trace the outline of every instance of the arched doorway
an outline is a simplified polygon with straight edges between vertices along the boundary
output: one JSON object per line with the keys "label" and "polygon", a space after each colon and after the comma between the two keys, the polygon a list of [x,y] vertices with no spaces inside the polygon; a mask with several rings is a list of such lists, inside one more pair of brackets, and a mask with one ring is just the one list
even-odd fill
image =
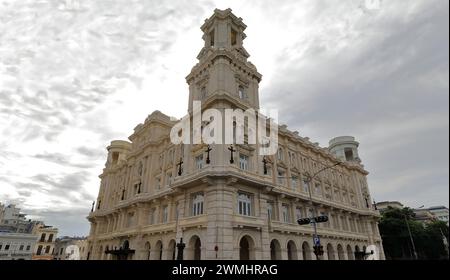
{"label": "arched doorway", "polygon": [[298,259],[297,252],[297,248],[294,241],[293,242],[292,240],[288,242],[287,246],[288,260],[296,260]]}
{"label": "arched doorway", "polygon": [[333,244],[328,244],[327,247],[327,252],[328,260],[335,260],[335,254],[334,249],[332,245]]}
{"label": "arched doorway", "polygon": [[106,252],[109,252],[109,245],[106,245],[105,249],[104,253],[105,251],[105,260],[109,260],[110,259],[110,255]]}
{"label": "arched doorway", "polygon": [[104,251],[103,250],[103,246],[100,246],[99,249],[98,254],[98,258],[99,260],[103,260]]}
{"label": "arched doorway", "polygon": [[194,260],[200,260],[201,258],[201,243],[200,238],[197,238],[195,242],[194,253]]}
{"label": "arched doorway", "polygon": [[246,235],[242,237],[239,244],[240,248],[239,250],[240,256],[240,260],[251,260],[255,258],[254,254],[254,250],[255,244],[253,240],[250,236]]}
{"label": "arched doorway", "polygon": [[173,260],[177,259],[176,258],[176,244],[175,240],[171,240],[169,243],[168,249],[169,253],[168,259]]}
{"label": "arched doorway", "polygon": [[146,242],[144,248],[144,255],[145,253],[144,258],[146,260],[150,260],[151,246],[150,242]]}
{"label": "arched doorway", "polygon": [[153,259],[156,260],[162,260],[163,245],[161,240],[157,241],[157,242],[155,246]]}
{"label": "arched doorway", "polygon": [[302,248],[302,252],[303,260],[311,260],[312,258],[311,254],[311,250],[309,244],[305,241],[304,243],[303,241]]}
{"label": "arched doorway", "polygon": [[361,255],[357,253],[360,252],[360,249],[358,245],[356,245],[355,248],[354,257],[355,255],[355,260],[362,260]]}
{"label": "arched doorway", "polygon": [[354,255],[352,249],[350,245],[348,245],[347,248],[347,254],[348,260],[354,260]]}
{"label": "arched doorway", "polygon": [[338,259],[341,260],[345,260],[345,253],[343,248],[341,244],[340,243],[337,247],[338,255]]}
{"label": "arched doorway", "polygon": [[187,259],[194,260],[201,260],[201,241],[199,237],[195,235],[193,236],[192,236],[188,244],[189,252],[189,258]]}
{"label": "arched doorway", "polygon": [[281,248],[280,244],[278,240],[275,239],[271,241],[270,246],[271,256],[271,260],[281,260]]}

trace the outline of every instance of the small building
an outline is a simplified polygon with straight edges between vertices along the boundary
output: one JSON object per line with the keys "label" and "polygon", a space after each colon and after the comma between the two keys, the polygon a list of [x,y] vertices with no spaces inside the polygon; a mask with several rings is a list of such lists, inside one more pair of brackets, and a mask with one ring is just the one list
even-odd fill
{"label": "small building", "polygon": [[37,242],[34,251],[32,260],[51,260],[53,259],[56,237],[57,237],[58,229],[51,226],[47,226],[42,222],[36,222],[34,227],[32,233],[37,236]]}
{"label": "small building", "polygon": [[379,202],[375,204],[377,209],[381,212],[379,213],[381,213],[388,209],[389,207],[397,209],[403,209],[404,207],[405,206],[401,203],[397,201],[382,201],[384,202]]}
{"label": "small building", "polygon": [[0,260],[32,260],[33,249],[37,240],[37,236],[32,234],[26,233],[4,232],[0,232]]}
{"label": "small building", "polygon": [[64,236],[56,240],[55,246],[55,250],[54,259],[57,260],[82,260],[84,256],[86,239],[85,237],[70,237]]}
{"label": "small building", "polygon": [[413,210],[415,215],[414,220],[427,224],[432,222],[437,221],[437,219],[433,213],[427,209],[415,209]]}
{"label": "small building", "polygon": [[449,225],[449,210],[447,207],[443,206],[434,206],[427,209],[435,216],[437,220],[441,221],[446,222],[447,226]]}

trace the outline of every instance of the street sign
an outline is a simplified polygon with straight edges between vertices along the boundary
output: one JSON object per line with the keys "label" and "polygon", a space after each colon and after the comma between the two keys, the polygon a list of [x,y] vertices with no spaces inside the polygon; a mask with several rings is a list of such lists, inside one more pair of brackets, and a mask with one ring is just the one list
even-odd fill
{"label": "street sign", "polygon": [[314,246],[319,246],[320,244],[320,240],[319,236],[314,236],[313,241],[314,239]]}

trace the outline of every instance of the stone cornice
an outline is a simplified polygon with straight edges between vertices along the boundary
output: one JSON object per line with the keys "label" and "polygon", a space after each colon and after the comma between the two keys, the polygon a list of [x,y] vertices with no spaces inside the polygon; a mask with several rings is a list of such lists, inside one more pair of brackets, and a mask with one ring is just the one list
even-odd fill
{"label": "stone cornice", "polygon": [[202,62],[197,63],[192,69],[190,74],[186,78],[187,83],[190,84],[192,80],[198,78],[204,70],[214,64],[215,61],[220,58],[224,58],[228,60],[230,64],[234,64],[246,72],[248,76],[260,82],[262,78],[262,76],[257,70],[255,66],[251,63],[247,61],[238,58],[231,50],[223,48],[219,48],[221,49],[216,49],[210,50],[210,53],[206,55],[206,57],[202,59]]}

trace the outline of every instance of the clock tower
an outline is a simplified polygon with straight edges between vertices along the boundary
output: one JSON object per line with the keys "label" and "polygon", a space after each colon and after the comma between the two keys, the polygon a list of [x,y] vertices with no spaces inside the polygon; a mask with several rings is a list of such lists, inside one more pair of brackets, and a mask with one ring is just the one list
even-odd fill
{"label": "clock tower", "polygon": [[241,18],[236,17],[231,11],[231,9],[222,10],[216,9],[211,17],[207,19],[201,27],[203,34],[204,45],[197,57],[199,61],[192,69],[186,80],[189,86],[189,113],[192,113],[193,105],[193,101],[202,101],[202,109],[211,108],[240,108],[244,110],[250,108],[259,109],[259,103],[258,88],[262,76],[253,64],[247,60],[249,55],[243,45],[243,41],[246,37],[244,31],[246,27]]}

